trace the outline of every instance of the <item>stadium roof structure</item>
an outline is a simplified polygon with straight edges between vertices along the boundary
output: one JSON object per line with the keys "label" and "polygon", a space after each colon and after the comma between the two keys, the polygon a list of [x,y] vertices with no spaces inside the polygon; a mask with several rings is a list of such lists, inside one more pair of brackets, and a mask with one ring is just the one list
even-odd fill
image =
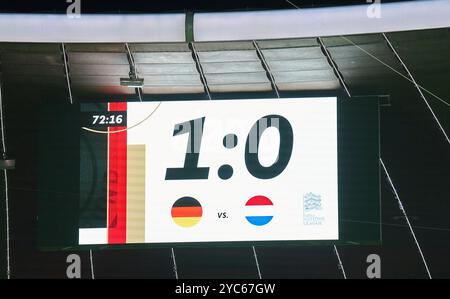
{"label": "stadium roof structure", "polygon": [[[267,11],[216,13],[143,15],[84,15],[78,19],[72,19],[65,15],[37,14],[30,15],[10,14],[0,15],[0,44],[2,80],[12,84],[36,84],[48,86],[52,92],[67,92],[69,82],[72,97],[82,101],[102,97],[121,97],[126,95],[129,100],[139,96],[137,91],[120,85],[120,78],[128,76],[131,60],[135,63],[138,76],[144,78],[143,97],[148,100],[193,95],[197,98],[209,89],[213,95],[228,92],[244,93],[248,92],[272,94],[277,88],[281,93],[292,91],[318,91],[341,90],[343,78],[354,93],[389,93],[393,87],[409,83],[401,78],[397,72],[407,76],[398,58],[394,53],[395,49],[421,83],[423,73],[428,71],[426,79],[434,84],[444,81],[447,59],[444,54],[447,50],[450,2],[438,1],[415,1],[414,5],[405,2],[384,4],[379,18],[368,18],[368,5]],[[383,81],[376,84],[369,83],[373,77]],[[430,55],[422,55],[424,50],[429,51]]]}
{"label": "stadium roof structure", "polygon": [[[381,18],[367,16],[367,6],[281,10],[273,11],[155,15],[93,15],[70,20],[66,15],[30,15],[25,19],[19,14],[0,14],[0,80],[5,109],[8,143],[13,154],[25,157],[36,138],[35,130],[14,117],[24,111],[25,116],[33,118],[33,111],[40,103],[56,101],[74,102],[115,100],[146,101],[193,99],[210,99],[337,94],[356,96],[373,95],[389,95],[381,114],[382,155],[407,209],[431,271],[438,277],[450,277],[450,262],[446,245],[450,241],[448,191],[449,164],[447,135],[450,130],[450,34],[450,1],[435,0],[411,3],[389,3],[382,6]],[[365,277],[365,256],[372,251],[381,252],[387,277],[427,277],[421,254],[418,250],[388,181],[381,186],[383,205],[383,248],[345,247],[339,250],[349,277]],[[333,253],[327,248],[305,248],[259,249],[262,272],[271,277],[341,277]],[[254,270],[252,254],[235,249],[182,249],[180,255],[186,264],[197,255],[209,256],[226,272],[251,278]],[[11,196],[23,199],[36,194],[27,186],[36,184],[36,174],[18,169],[11,176]],[[16,232],[29,233],[21,221],[35,226],[32,210],[20,216],[20,201],[12,204],[12,213],[16,220]],[[171,270],[163,274],[166,253],[159,249],[153,251],[160,264],[151,267],[155,273],[142,272],[142,276],[171,277]],[[120,85],[120,78],[128,77],[132,68],[144,82],[143,88],[132,88]],[[27,267],[16,260],[31,253],[22,245],[28,242],[15,234],[16,268]],[[187,264],[184,277],[190,278],[221,275],[202,270]],[[225,265],[218,257],[223,253],[236,261]],[[54,256],[35,252],[30,255],[52,260]],[[146,253],[137,250],[138,259],[145,260]],[[129,252],[122,255],[123,262],[133,258]],[[105,262],[116,253],[103,253]],[[33,154],[26,162],[36,166]],[[30,134],[16,136],[23,129]]]}
{"label": "stadium roof structure", "polygon": [[[449,32],[447,28],[402,32],[316,38],[303,38],[225,42],[128,43],[129,53],[125,43],[0,43],[2,82],[12,86],[41,86],[39,90],[32,91],[35,96],[39,93],[59,94],[61,98],[69,98],[68,81],[71,89],[71,96],[80,101],[113,98],[139,99],[135,89],[120,85],[120,77],[128,77],[130,70],[130,58],[134,61],[138,76],[144,78],[142,92],[144,100],[154,100],[187,97],[203,98],[207,96],[204,90],[209,89],[213,98],[227,92],[243,93],[250,92],[273,97],[276,89],[280,92],[335,91],[341,90],[340,76],[355,94],[389,94],[411,83],[400,75],[408,76],[387,41],[389,41],[419,82],[446,98],[448,94],[448,56]],[[436,104],[444,104],[436,99]]]}

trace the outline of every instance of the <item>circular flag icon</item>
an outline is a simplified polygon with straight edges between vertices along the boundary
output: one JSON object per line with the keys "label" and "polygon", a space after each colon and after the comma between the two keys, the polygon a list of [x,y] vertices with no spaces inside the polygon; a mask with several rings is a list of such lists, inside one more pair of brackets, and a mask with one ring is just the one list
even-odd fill
{"label": "circular flag icon", "polygon": [[245,206],[245,216],[248,222],[254,225],[258,226],[262,226],[268,224],[272,219],[274,214],[272,201],[268,198],[262,195],[258,195],[253,197],[248,200]]}
{"label": "circular flag icon", "polygon": [[202,214],[202,207],[200,203],[195,199],[191,197],[186,196],[179,199],[173,204],[171,211],[171,215],[174,222],[178,225],[184,227],[191,227],[197,224],[201,220]]}

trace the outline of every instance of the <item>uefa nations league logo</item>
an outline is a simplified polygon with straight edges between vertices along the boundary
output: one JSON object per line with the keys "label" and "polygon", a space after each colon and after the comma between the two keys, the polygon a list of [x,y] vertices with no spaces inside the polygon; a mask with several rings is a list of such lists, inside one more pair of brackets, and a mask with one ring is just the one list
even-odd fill
{"label": "uefa nations league logo", "polygon": [[321,195],[310,192],[303,196],[303,225],[322,225],[325,219],[323,216],[322,201]]}

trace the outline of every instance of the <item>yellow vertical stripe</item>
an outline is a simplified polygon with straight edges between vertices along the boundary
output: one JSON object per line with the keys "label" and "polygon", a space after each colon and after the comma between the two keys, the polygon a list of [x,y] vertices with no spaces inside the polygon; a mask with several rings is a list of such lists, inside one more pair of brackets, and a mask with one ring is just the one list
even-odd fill
{"label": "yellow vertical stripe", "polygon": [[127,148],[127,243],[145,243],[145,145],[128,145]]}

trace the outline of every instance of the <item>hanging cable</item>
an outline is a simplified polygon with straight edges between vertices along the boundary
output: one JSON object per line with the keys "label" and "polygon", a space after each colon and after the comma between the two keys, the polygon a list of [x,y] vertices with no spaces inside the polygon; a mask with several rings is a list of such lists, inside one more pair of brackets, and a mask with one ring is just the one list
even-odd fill
{"label": "hanging cable", "polygon": [[7,254],[6,258],[7,262],[7,279],[11,279],[11,275],[10,254],[10,233],[9,208],[8,187],[7,171],[3,169],[4,173],[5,194],[5,198],[6,222],[6,230],[7,234],[6,238]]}
{"label": "hanging cable", "polygon": [[344,267],[342,262],[337,248],[336,245],[333,245],[334,249],[334,251],[338,259],[338,267],[341,269],[344,279],[348,279],[347,278]]}
{"label": "hanging cable", "polygon": [[450,107],[450,103],[449,103],[429,90],[418,84],[394,68],[378,58],[377,57],[358,45],[346,37],[344,36],[340,36],[340,37],[366,54],[398,75],[405,79],[411,83],[415,84],[417,87],[426,92],[441,102],[448,107]]}
{"label": "hanging cable", "polygon": [[280,98],[280,96],[278,88],[276,84],[275,79],[272,73],[268,64],[265,59],[264,55],[260,49],[258,43],[254,40],[252,41],[253,45],[256,50],[258,58],[261,60],[262,64],[263,67],[266,72],[268,77],[275,92],[277,96],[277,98]]}
{"label": "hanging cable", "polygon": [[171,250],[171,254],[173,263],[173,270],[175,275],[175,279],[177,280],[179,279],[178,274],[177,266],[176,262],[175,251],[174,253],[174,249],[172,246]]}
{"label": "hanging cable", "polygon": [[416,237],[406,212],[395,187],[386,168],[384,163],[382,159],[380,157],[380,163],[386,175],[388,181],[391,187],[398,202],[400,210],[401,210],[405,218],[416,245],[426,269],[429,278],[432,279],[432,277],[423,253],[421,249],[420,245]]}
{"label": "hanging cable", "polygon": [[[7,279],[11,279],[10,250],[10,232],[9,209],[8,185],[7,171],[4,168],[4,183],[5,187],[4,191],[5,197],[5,202],[6,224],[6,258],[7,270],[6,268]],[[3,104],[1,86],[1,81],[0,84],[0,121],[2,145],[2,151],[3,157],[0,158],[6,158],[6,149],[5,132],[4,123]]]}
{"label": "hanging cable", "polygon": [[189,46],[192,52],[192,55],[196,64],[197,69],[200,75],[200,78],[206,92],[209,99],[210,100],[212,100],[209,87],[204,73],[203,68],[200,61],[199,57],[194,44],[193,42],[189,42]]}
{"label": "hanging cable", "polygon": [[65,45],[66,44],[62,43],[61,44],[63,55],[64,64],[65,70],[65,75],[68,89],[69,95],[69,99],[71,104],[73,104],[73,100],[71,88],[69,75],[68,64],[68,60],[67,58]]}
{"label": "hanging cable", "polygon": [[[125,44],[127,52],[127,56],[129,60],[129,63],[131,68],[130,72],[130,76],[133,80],[134,79],[138,78],[138,72],[137,67],[134,60],[132,53],[127,42]],[[141,87],[137,87],[136,89],[140,102],[142,102],[143,95],[142,93],[142,89]]]}
{"label": "hanging cable", "polygon": [[422,93],[422,88],[418,85],[409,69],[403,61],[393,45],[392,44],[385,33],[381,33],[387,43],[389,47],[399,61],[409,77],[411,82],[412,82],[431,113],[433,117],[439,128],[443,134],[448,144],[450,144],[450,140],[448,136],[436,115],[426,98],[423,92]]}
{"label": "hanging cable", "polygon": [[[2,154],[5,155],[6,153],[6,148],[5,135],[4,122],[3,107],[2,94],[1,85],[1,81],[0,83],[0,118],[1,134],[2,140],[1,138],[2,146]],[[0,157],[3,158],[5,157]]]}
{"label": "hanging cable", "polygon": [[321,37],[318,37],[317,40],[320,46],[322,51],[325,55],[327,59],[328,62],[332,68],[341,85],[344,89],[348,97],[350,98],[351,96],[350,92],[345,82],[341,73],[338,68],[337,64],[335,62],[332,58],[330,53],[323,41]]}
{"label": "hanging cable", "polygon": [[252,246],[255,262],[257,267],[258,275],[259,279],[262,279],[261,270],[260,272],[260,267],[256,251],[255,246]]}
{"label": "hanging cable", "polygon": [[94,269],[93,260],[93,254],[92,250],[89,250],[90,255],[90,259],[91,273],[91,278],[94,279],[95,279]]}

